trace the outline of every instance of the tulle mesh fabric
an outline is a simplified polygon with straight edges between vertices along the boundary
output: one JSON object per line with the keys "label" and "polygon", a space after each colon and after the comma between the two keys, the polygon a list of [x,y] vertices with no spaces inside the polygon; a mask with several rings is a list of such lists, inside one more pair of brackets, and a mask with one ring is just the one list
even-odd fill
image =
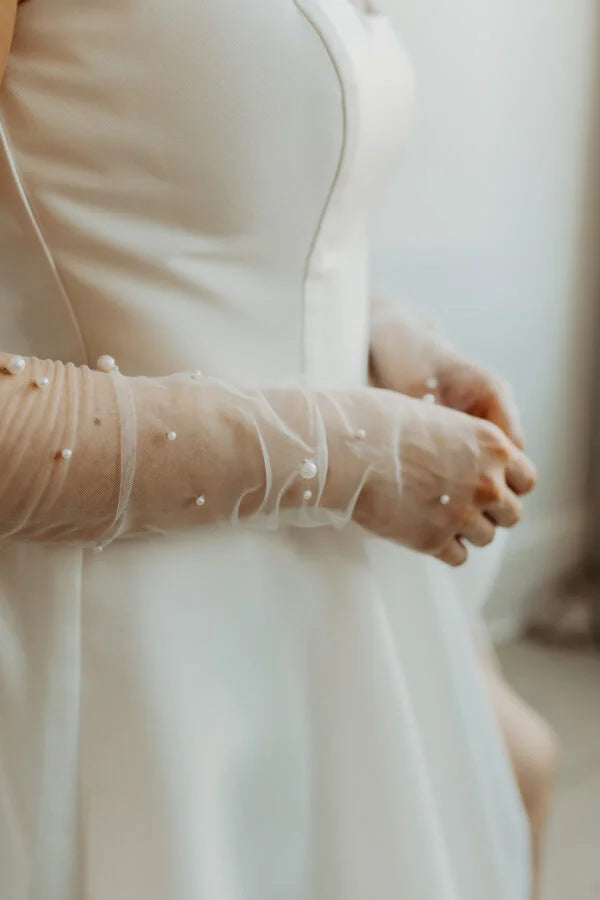
{"label": "tulle mesh fabric", "polygon": [[[281,522],[306,527],[325,525],[343,526],[350,520],[369,471],[384,454],[396,456],[397,440],[383,450],[380,438],[374,444],[343,394],[335,395],[312,391],[300,386],[261,391],[244,389],[198,373],[179,373],[164,378],[126,377],[115,368],[108,373],[29,357],[22,372],[9,373],[15,358],[5,354],[0,357],[0,460],[3,472],[0,490],[0,536],[29,540],[87,542],[103,546],[118,537],[199,527],[216,523],[244,524],[267,529],[277,528]],[[330,439],[333,443],[340,458],[331,466]]]}
{"label": "tulle mesh fabric", "polygon": [[379,388],[326,392],[299,385],[258,390],[241,387],[198,373],[181,373],[162,378],[123,376],[116,367],[104,372],[57,362],[15,358],[0,354],[0,538],[88,543],[100,548],[120,537],[176,531],[217,524],[274,529],[282,524],[305,527],[346,525],[351,519],[378,535],[443,558],[444,548],[483,512],[501,524],[514,524],[514,511],[505,478],[528,479],[518,468],[523,466],[497,428],[463,414]]}

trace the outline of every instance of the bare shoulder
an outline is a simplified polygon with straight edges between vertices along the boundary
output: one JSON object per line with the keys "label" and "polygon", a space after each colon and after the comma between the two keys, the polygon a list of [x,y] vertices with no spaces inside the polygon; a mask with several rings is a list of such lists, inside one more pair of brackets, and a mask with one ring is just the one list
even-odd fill
{"label": "bare shoulder", "polygon": [[12,40],[16,11],[18,0],[0,0],[0,80],[3,75]]}

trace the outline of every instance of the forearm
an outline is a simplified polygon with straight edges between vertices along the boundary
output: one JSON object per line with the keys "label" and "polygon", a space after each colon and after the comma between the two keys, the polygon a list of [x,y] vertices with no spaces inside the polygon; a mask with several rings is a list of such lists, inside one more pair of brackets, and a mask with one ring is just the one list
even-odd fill
{"label": "forearm", "polygon": [[[243,390],[206,377],[184,374],[163,378],[125,377],[116,368],[108,373],[51,361],[24,359],[22,372],[8,354],[0,355],[0,521],[0,536],[28,540],[102,543],[118,536],[170,531],[255,517],[265,527],[275,527],[282,515],[304,525],[338,521],[351,515],[352,501],[368,464],[352,451],[354,426],[334,396],[301,389]],[[334,465],[329,458],[330,445],[338,456]]]}
{"label": "forearm", "polygon": [[475,542],[486,539],[491,524],[472,532],[482,504],[498,524],[513,524],[519,505],[507,487],[509,480],[521,493],[533,481],[527,465],[498,431],[471,418],[385,390],[320,391],[304,388],[243,389],[210,377],[183,373],[163,378],[125,377],[114,367],[102,371],[36,359],[13,359],[0,353],[0,538],[99,545],[120,537],[250,521],[257,527],[271,529],[282,523],[301,526],[344,525],[351,519],[374,533],[457,564],[465,558],[454,538],[457,533]]}

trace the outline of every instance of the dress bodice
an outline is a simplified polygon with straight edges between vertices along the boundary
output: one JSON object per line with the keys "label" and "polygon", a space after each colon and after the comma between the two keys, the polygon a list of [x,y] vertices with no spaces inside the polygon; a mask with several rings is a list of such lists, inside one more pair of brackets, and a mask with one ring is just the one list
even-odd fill
{"label": "dress bodice", "polygon": [[2,344],[16,351],[93,362],[101,353],[111,352],[126,373],[156,373],[191,367],[230,377],[269,379],[302,372],[314,380],[359,383],[364,379],[367,359],[366,214],[400,142],[410,91],[410,70],[385,18],[347,0],[220,0],[216,3],[152,0],[96,0],[82,5],[66,0],[37,0],[20,8],[0,109],[6,158],[3,163],[2,281],[15,315],[3,323]]}

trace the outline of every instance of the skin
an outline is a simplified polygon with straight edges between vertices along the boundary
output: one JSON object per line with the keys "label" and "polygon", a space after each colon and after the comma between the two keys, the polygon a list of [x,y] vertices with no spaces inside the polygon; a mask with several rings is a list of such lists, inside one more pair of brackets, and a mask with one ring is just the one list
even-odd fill
{"label": "skin", "polygon": [[[436,397],[438,402],[451,408],[478,417],[498,426],[517,447],[523,447],[522,432],[514,404],[505,384],[487,371],[428,339],[424,342],[432,355],[416,351],[420,345],[410,341],[410,330],[397,325],[384,340],[380,335],[379,347],[374,341],[373,364],[373,380],[377,385],[418,397],[430,391],[427,382],[433,375],[437,378]],[[536,884],[534,897],[538,897],[541,847],[553,787],[557,753],[555,738],[546,724],[516,696],[503,679],[489,652],[481,647],[481,670],[505,737],[531,827]],[[4,73],[14,30],[17,0],[0,0],[0,82]],[[487,542],[494,532],[482,524],[482,534],[474,534],[474,542]],[[457,560],[462,561],[463,553],[454,547]],[[399,357],[403,359],[404,370],[398,364]],[[386,379],[386,370],[395,374]],[[386,361],[395,363],[386,369]]]}

